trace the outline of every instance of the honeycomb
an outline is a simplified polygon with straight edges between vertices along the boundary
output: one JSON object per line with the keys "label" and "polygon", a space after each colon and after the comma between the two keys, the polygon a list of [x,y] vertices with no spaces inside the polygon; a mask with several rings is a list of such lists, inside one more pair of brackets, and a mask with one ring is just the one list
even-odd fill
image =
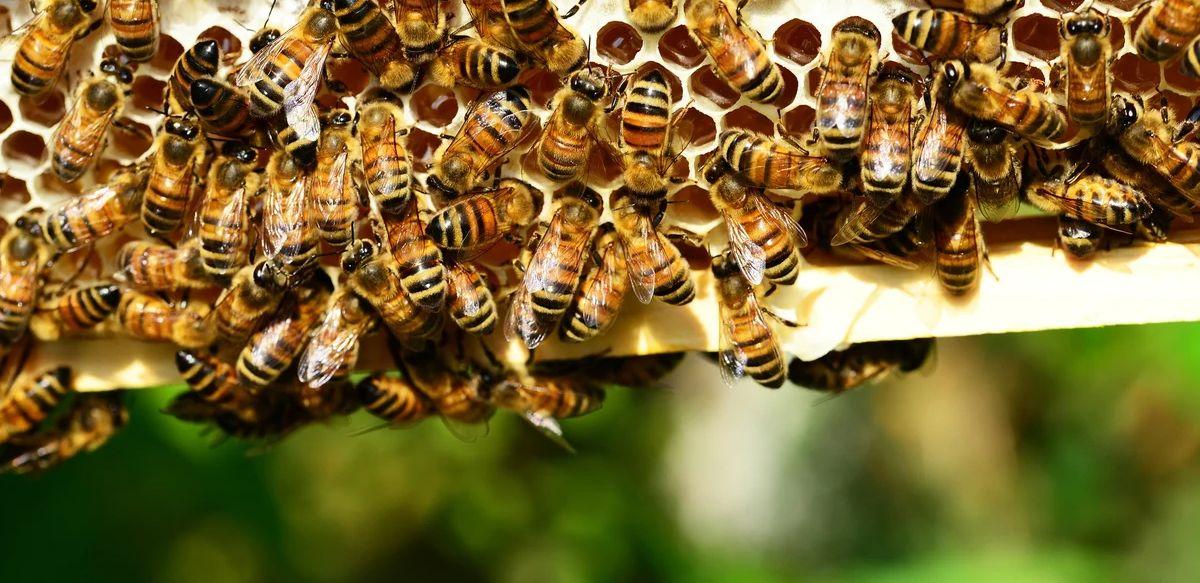
{"label": "honeycomb", "polygon": [[[1144,322],[1200,319],[1200,310],[1187,291],[1200,288],[1195,231],[1176,230],[1171,243],[1115,248],[1083,266],[1053,252],[1053,219],[1034,216],[985,226],[994,277],[985,277],[979,292],[964,300],[950,300],[941,293],[930,269],[910,272],[874,264],[815,258],[803,267],[799,282],[772,295],[766,302],[806,326],[778,330],[784,351],[809,360],[853,342]],[[922,60],[892,34],[891,17],[924,3],[896,0],[850,0],[818,4],[804,0],[751,0],[742,16],[767,40],[786,81],[783,95],[772,104],[749,103],[713,75],[701,51],[688,36],[681,17],[663,34],[640,33],[624,22],[624,0],[589,0],[569,22],[593,48],[593,60],[624,74],[648,66],[662,67],[671,77],[676,107],[685,107],[695,135],[685,157],[689,163],[715,147],[715,135],[733,126],[771,133],[777,130],[802,138],[810,134],[822,52],[834,24],[849,15],[865,16],[881,30],[883,56],[923,72]],[[72,98],[73,90],[114,42],[106,26],[76,45],[65,78],[40,104],[15,95],[6,70],[0,80],[0,216],[10,221],[30,206],[45,207],[90,188],[90,175],[71,187],[59,182],[50,171],[46,143]],[[249,37],[267,21],[267,0],[162,0],[162,38],[157,56],[137,69],[132,99],[123,116],[132,127],[157,128],[160,97],[170,68],[184,48],[205,37],[219,40],[230,63],[247,58]],[[704,253],[691,253],[699,290],[696,300],[684,308],[627,301],[618,322],[605,336],[579,346],[550,342],[539,351],[539,358],[566,358],[602,352],[617,355],[718,349],[718,310]],[[80,390],[153,386],[177,382],[171,347],[119,338],[68,340],[38,347],[33,360],[75,366]],[[1082,0],[1026,0],[1007,21],[1010,39],[1004,74],[1042,85],[1055,85],[1059,14],[1080,7]],[[1130,46],[1137,0],[1096,2],[1112,19],[1117,89],[1166,100],[1178,116],[1187,113],[1200,89],[1200,82],[1139,58]],[[469,95],[426,85],[405,98],[405,115],[412,128],[407,141],[419,173],[431,163],[442,134],[454,133],[469,104]],[[675,191],[666,222],[705,235],[704,244],[714,251],[724,246],[724,231],[703,185],[690,182]],[[98,171],[138,159],[151,143],[137,132],[116,128]],[[560,84],[557,78],[544,72],[524,76],[544,119],[551,114],[544,107]],[[6,34],[32,16],[27,2],[0,5],[0,34]],[[280,29],[291,25],[306,3],[302,0],[277,0],[269,22]],[[334,66],[334,75],[355,90],[370,80],[361,68],[348,61]],[[503,171],[553,191],[514,154]],[[591,183],[603,194],[618,186],[601,164]],[[359,365],[388,362],[382,348],[368,344]],[[458,25],[468,21],[464,7],[456,5]],[[508,358],[523,359],[523,350],[513,345]],[[0,54],[0,59],[11,59],[12,42]],[[931,0],[936,7],[951,0]]]}

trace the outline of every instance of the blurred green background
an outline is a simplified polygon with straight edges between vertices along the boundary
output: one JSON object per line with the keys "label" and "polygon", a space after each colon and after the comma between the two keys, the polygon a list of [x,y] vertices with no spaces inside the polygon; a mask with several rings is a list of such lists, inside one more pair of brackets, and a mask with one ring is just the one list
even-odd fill
{"label": "blurred green background", "polygon": [[1200,471],[1200,326],[1178,324],[956,339],[940,342],[935,369],[828,400],[790,386],[775,392],[751,386],[723,387],[714,368],[694,357],[670,380],[673,390],[613,391],[601,412],[563,424],[579,455],[567,455],[509,414],[493,418],[491,435],[476,444],[459,442],[436,420],[410,429],[351,434],[376,423],[361,412],[346,423],[307,429],[262,454],[232,442],[213,447],[214,437],[156,413],[171,395],[162,391],[136,394],[131,426],[106,447],[38,477],[0,476],[3,517],[0,546],[5,581],[318,581],[419,579],[571,582],[625,580],[688,581],[1197,581],[1200,574]]}

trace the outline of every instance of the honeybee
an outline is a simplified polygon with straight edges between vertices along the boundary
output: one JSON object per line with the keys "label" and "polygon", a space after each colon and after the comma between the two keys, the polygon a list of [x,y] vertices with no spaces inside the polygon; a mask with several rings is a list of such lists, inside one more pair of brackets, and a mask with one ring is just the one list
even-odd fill
{"label": "honeybee", "polygon": [[474,103],[465,115],[463,123],[454,138],[437,157],[427,181],[428,187],[450,198],[468,191],[478,182],[485,171],[494,166],[515,147],[528,127],[535,122],[535,117],[530,110],[530,96],[528,90],[520,85],[487,94]]}
{"label": "honeybee", "polygon": [[276,310],[288,285],[288,277],[277,262],[271,259],[261,258],[253,264],[241,268],[234,276],[229,286],[223,291],[214,304],[213,311],[217,334],[223,341],[233,344],[240,342],[257,329],[262,320]]}
{"label": "honeybee", "polygon": [[146,172],[125,170],[119,172],[105,184],[92,191],[81,196],[69,199],[57,207],[42,215],[34,231],[59,252],[68,252],[86,246],[137,219],[147,181]]}
{"label": "honeybee", "polygon": [[191,83],[189,96],[190,102],[201,126],[206,133],[226,137],[246,138],[255,132],[256,127],[250,114],[250,95],[240,88],[214,77],[200,77]]}
{"label": "honeybee", "polygon": [[122,329],[132,337],[149,341],[172,342],[184,348],[197,349],[205,347],[212,343],[215,337],[215,331],[208,317],[209,310],[203,303],[192,303],[182,307],[175,306],[158,297],[127,289],[122,295],[116,314]]}
{"label": "honeybee", "polygon": [[481,397],[493,406],[514,411],[546,436],[569,451],[574,451],[563,437],[563,433],[558,420],[581,416],[601,409],[605,398],[605,391],[587,378],[581,375],[546,376],[538,375],[525,379],[507,378],[482,386]]}
{"label": "honeybee", "polygon": [[451,318],[461,329],[472,334],[481,335],[488,335],[493,331],[496,320],[496,305],[492,292],[484,278],[473,264],[459,262],[448,266],[446,275],[447,295],[447,308]]}
{"label": "honeybee", "polygon": [[720,329],[720,349],[718,357],[722,379],[729,385],[744,376],[749,376],[761,385],[770,388],[782,387],[785,372],[783,358],[775,333],[765,320],[763,310],[759,305],[754,286],[745,279],[730,250],[713,258],[711,270],[716,280],[716,293],[719,305]]}
{"label": "honeybee", "polygon": [[896,33],[907,43],[939,59],[967,59],[979,62],[991,62],[1001,57],[1005,50],[1006,36],[1005,27],[978,22],[966,15],[947,10],[927,9],[918,9],[903,13],[892,20]]}
{"label": "honeybee", "polygon": [[945,73],[937,72],[933,83],[925,97],[926,110],[924,122],[919,125],[914,141],[915,148],[911,168],[912,189],[918,202],[928,205],[944,197],[954,185],[962,165],[966,123],[961,114],[950,106],[947,83]]}
{"label": "honeybee", "polygon": [[907,183],[912,159],[912,106],[914,98],[913,80],[908,76],[885,69],[871,89],[871,106],[868,129],[865,136],[861,158],[860,175],[863,191],[876,206],[883,206],[897,199]]}
{"label": "honeybee", "polygon": [[1164,119],[1155,115],[1146,115],[1141,104],[1122,95],[1114,95],[1109,130],[1124,151],[1140,163],[1148,166],[1165,178],[1176,189],[1194,203],[1200,201],[1200,148],[1189,142],[1175,143]]}
{"label": "honeybee", "polygon": [[439,247],[457,250],[469,250],[485,248],[513,231],[530,225],[540,214],[544,197],[543,193],[526,182],[510,178],[503,178],[495,189],[481,191],[456,199],[433,215],[426,226],[425,232]]}
{"label": "honeybee", "polygon": [[74,391],[72,370],[64,365],[42,372],[30,378],[21,379],[14,384],[0,402],[0,444],[7,442],[12,438],[32,431],[49,416],[64,396]]}
{"label": "honeybee", "polygon": [[107,4],[107,14],[108,22],[118,46],[129,60],[137,62],[149,61],[157,51],[159,40],[159,27],[158,0],[109,0]]}
{"label": "honeybee", "polygon": [[32,19],[13,33],[14,37],[20,35],[20,42],[12,61],[11,84],[18,93],[33,97],[44,95],[56,85],[64,70],[67,59],[76,41],[86,36],[97,17],[98,5],[95,0],[48,0],[41,5]]}
{"label": "honeybee", "polygon": [[353,223],[358,219],[358,200],[357,185],[352,174],[351,158],[358,157],[358,143],[351,130],[352,116],[349,111],[339,109],[331,112],[325,116],[326,123],[321,135],[317,151],[317,163],[311,184],[311,194],[316,215],[315,223],[317,232],[326,243],[338,247],[346,245],[351,240]]}
{"label": "honeybee", "polygon": [[818,391],[840,394],[870,382],[877,382],[895,373],[908,373],[923,368],[936,346],[933,338],[872,342],[853,344],[845,349],[831,352],[813,361],[804,361],[794,357],[788,365],[788,380],[793,384]]}
{"label": "honeybee", "polygon": [[599,104],[607,94],[607,80],[595,70],[589,67],[570,73],[563,88],[556,93],[551,107],[552,113],[534,146],[539,166],[546,177],[553,181],[562,182],[582,178],[592,148],[598,139],[596,134],[603,119],[604,108]]}
{"label": "honeybee", "polygon": [[1089,7],[1086,11],[1064,15],[1060,25],[1060,34],[1063,40],[1061,52],[1066,72],[1067,111],[1070,118],[1083,127],[1095,127],[1103,125],[1107,120],[1111,91],[1111,73],[1109,69],[1112,49],[1109,38],[1110,26],[1108,18],[1094,7]]}
{"label": "honeybee", "polygon": [[141,218],[144,226],[152,233],[168,233],[174,231],[181,223],[192,199],[193,193],[197,186],[199,166],[205,154],[206,142],[197,124],[189,118],[167,118],[162,130],[156,139],[156,147],[152,159],[147,187],[142,201]]}
{"label": "honeybee", "polygon": [[376,372],[361,380],[355,387],[360,403],[368,412],[392,425],[410,425],[439,414],[433,401],[406,379],[392,374]]}
{"label": "honeybee", "polygon": [[252,422],[256,420],[255,409],[251,404],[255,399],[249,388],[240,383],[234,367],[214,355],[199,353],[187,350],[180,350],[176,353],[175,362],[178,370],[188,388],[203,400],[224,410],[243,416],[245,421]]}
{"label": "honeybee", "polygon": [[1178,55],[1188,43],[1200,35],[1200,6],[1190,0],[1154,0],[1137,30],[1134,41],[1138,54],[1150,61],[1163,62],[1171,59]]}
{"label": "honeybee", "polygon": [[762,37],[740,19],[740,4],[738,18],[734,17],[724,0],[687,0],[683,6],[688,29],[712,60],[714,72],[732,87],[749,99],[762,103],[769,103],[777,97],[783,88],[783,80],[778,66],[770,58]]}
{"label": "honeybee", "polygon": [[677,12],[676,0],[625,0],[626,13],[631,23],[645,33],[656,33],[665,31],[675,20]]}
{"label": "honeybee", "polygon": [[947,91],[954,106],[971,116],[993,122],[1037,144],[1047,145],[1060,140],[1064,136],[1067,126],[1065,117],[1050,100],[1032,88],[1014,91],[1002,82],[995,68],[985,64],[955,61],[944,64],[943,73]]}
{"label": "honeybee", "polygon": [[471,37],[463,37],[454,40],[438,52],[428,69],[429,80],[434,84],[447,87],[464,86],[487,90],[501,89],[515,83],[523,68],[515,53],[508,49]]}
{"label": "honeybee", "polygon": [[655,204],[667,197],[671,167],[686,145],[679,143],[684,133],[678,117],[671,114],[671,90],[660,69],[650,69],[636,79],[628,93],[621,113],[620,132],[620,146],[622,157],[624,185],[639,204]]}
{"label": "honeybee", "polygon": [[395,30],[399,35],[403,49],[403,54],[407,60],[418,65],[430,61],[446,34],[447,18],[440,0],[385,0],[384,6],[389,8],[395,24]]}
{"label": "honeybee", "polygon": [[471,17],[471,23],[477,31],[479,38],[498,46],[504,47],[518,54],[524,52],[522,46],[517,42],[513,29],[508,23],[504,15],[504,9],[500,0],[464,0],[464,4]]}
{"label": "honeybee", "polygon": [[619,193],[614,193],[611,203],[613,223],[624,250],[627,267],[635,296],[643,303],[648,303],[654,296],[671,305],[683,305],[691,302],[695,295],[695,285],[690,274],[690,268],[677,247],[655,228],[665,209],[662,202],[656,207],[647,208],[621,199]]}
{"label": "honeybee", "polygon": [[1049,212],[1060,212],[1070,217],[1105,226],[1130,225],[1150,214],[1151,207],[1142,194],[1130,187],[1115,180],[1095,175],[1083,175],[1061,180],[1038,180],[1025,190],[1029,200],[1040,208]]}
{"label": "honeybee", "polygon": [[1058,245],[1075,258],[1084,259],[1094,256],[1104,238],[1104,228],[1099,225],[1065,215],[1059,215],[1057,229]]}
{"label": "honeybee", "polygon": [[322,317],[332,291],[332,281],[318,270],[312,284],[297,288],[287,309],[260,329],[253,333],[239,354],[236,364],[237,375],[242,382],[260,386],[266,386],[278,379],[291,365],[304,349],[310,333]]}
{"label": "honeybee", "polygon": [[595,262],[585,273],[560,330],[560,337],[566,341],[581,342],[597,336],[608,330],[615,321],[629,286],[629,281],[624,249],[612,224],[606,222],[598,228],[593,255]]}
{"label": "honeybee", "polygon": [[1190,43],[1187,48],[1185,54],[1180,60],[1180,65],[1181,69],[1184,74],[1194,78],[1200,78],[1200,37]]}
{"label": "honeybee", "polygon": [[6,447],[0,459],[0,472],[11,471],[20,474],[44,471],[72,458],[82,452],[94,451],[103,445],[128,422],[128,412],[123,403],[123,392],[118,390],[104,393],[80,395],[74,399],[70,408],[56,424],[55,428],[22,438]]}
{"label": "honeybee", "polygon": [[[512,38],[536,60],[544,64],[549,71],[561,77],[583,66],[588,58],[588,47],[576,32],[563,24],[553,3],[549,0],[499,0],[503,14],[511,30]],[[573,14],[573,10],[565,16]]]}
{"label": "honeybee", "polygon": [[336,377],[347,377],[357,361],[361,337],[368,333],[376,323],[374,313],[367,301],[358,296],[348,287],[341,287],[332,296],[320,322],[313,331],[298,365],[298,381],[310,387],[320,387]]}
{"label": "honeybee", "polygon": [[577,183],[558,200],[553,219],[542,235],[524,270],[522,282],[512,299],[505,327],[505,335],[510,341],[519,337],[531,351],[541,344],[569,306],[576,290],[586,262],[586,255],[598,225],[604,202],[595,191]]}
{"label": "honeybee", "polygon": [[494,412],[493,407],[487,403],[480,388],[494,381],[489,371],[456,370],[451,368],[436,352],[426,350],[418,353],[402,353],[398,359],[405,377],[414,386],[432,400],[447,429],[458,438],[467,441],[474,441],[488,432],[488,420]]}
{"label": "honeybee", "polygon": [[968,121],[967,134],[968,138],[967,157],[970,164],[970,185],[980,213],[984,220],[999,221],[1012,217],[1019,209],[1021,177],[1020,163],[1013,147],[1007,140],[1008,132],[995,124],[976,119]]}
{"label": "honeybee", "polygon": [[180,114],[194,109],[191,99],[191,88],[195,81],[202,78],[214,78],[217,74],[221,59],[220,47],[216,40],[209,39],[197,42],[180,56],[173,66],[165,100],[169,114]]}
{"label": "honeybee", "polygon": [[935,268],[939,282],[945,291],[954,296],[962,296],[976,289],[980,280],[981,265],[986,254],[972,196],[948,196],[937,203],[934,209]]}
{"label": "honeybee", "polygon": [[[412,85],[414,78],[413,65],[425,61],[415,59],[404,41],[411,39],[411,27],[407,28],[397,21],[397,27],[393,27],[377,3],[372,0],[322,0],[321,7],[335,15],[343,47],[378,78],[381,86],[390,90],[400,90]],[[432,0],[435,11],[439,5],[438,0]],[[434,40],[435,46],[440,37]]]}
{"label": "honeybee", "polygon": [[237,142],[228,142],[223,145],[221,153],[212,164],[208,175],[206,191],[198,215],[199,222],[198,235],[200,243],[199,252],[201,266],[210,277],[225,281],[247,263],[250,245],[249,220],[249,197],[258,191],[260,179],[258,174],[254,173],[257,154],[254,149]]}
{"label": "honeybee", "polygon": [[315,225],[315,213],[309,200],[310,175],[303,172],[296,161],[284,152],[278,150],[272,155],[267,168],[267,185],[263,205],[262,227],[265,255],[277,259],[284,272],[289,276],[294,276],[315,264],[319,238]]}
{"label": "honeybee", "polygon": [[857,154],[868,120],[868,81],[877,64],[880,39],[878,28],[861,17],[849,17],[837,23],[832,30],[831,50],[821,67],[823,73],[817,93],[817,104],[814,131],[825,155],[835,160],[846,161]]}
{"label": "honeybee", "polygon": [[800,268],[800,248],[807,246],[808,240],[804,231],[789,214],[767,198],[764,192],[750,185],[738,175],[726,172],[710,188],[710,198],[715,208],[722,213],[733,255],[745,278],[753,285],[759,285],[764,278],[777,284],[789,285],[795,282]]}
{"label": "honeybee", "polygon": [[114,279],[143,291],[168,291],[193,288],[207,288],[213,286],[201,264],[199,240],[193,238],[183,243],[177,248],[163,244],[137,240],[128,242],[118,251]]}
{"label": "honeybee", "polygon": [[652,388],[680,364],[685,356],[684,352],[674,352],[651,355],[605,358],[596,360],[596,365],[588,370],[589,374],[595,374],[598,380],[631,388]]}
{"label": "honeybee", "polygon": [[45,341],[54,341],[64,336],[76,334],[93,328],[108,318],[118,307],[122,293],[121,288],[114,284],[100,283],[62,291],[40,302],[30,321],[30,329],[36,338]]}
{"label": "honeybee", "polygon": [[987,20],[996,20],[1005,15],[1024,2],[1021,0],[940,0],[934,4],[963,12],[968,15]]}
{"label": "honeybee", "polygon": [[1170,212],[1153,204],[1150,214],[1135,223],[1134,235],[1141,240],[1154,243],[1163,243],[1168,240],[1170,227],[1175,217]]}
{"label": "honeybee", "polygon": [[412,195],[412,182],[410,157],[401,137],[407,133],[402,112],[399,105],[382,99],[366,101],[359,109],[359,115],[356,127],[361,144],[364,178],[368,193],[384,213],[400,213],[407,207]]}
{"label": "honeybee", "polygon": [[1131,187],[1145,196],[1148,201],[1186,222],[1192,222],[1193,203],[1181,194],[1165,179],[1153,170],[1139,163],[1119,149],[1106,149],[1101,156],[1101,165],[1107,176]]}
{"label": "honeybee", "polygon": [[408,214],[403,217],[380,217],[386,232],[386,241],[400,277],[400,284],[410,300],[423,309],[434,311],[440,310],[444,304],[446,291],[446,275],[441,252],[432,239],[425,235],[425,227],[420,217],[418,205],[413,203]]}
{"label": "honeybee", "polygon": [[51,259],[51,251],[46,244],[24,228],[27,221],[19,220],[0,239],[0,346],[11,346],[24,335],[41,293],[43,275]]}
{"label": "honeybee", "polygon": [[791,144],[776,141],[765,135],[738,129],[731,129],[720,133],[718,150],[725,161],[732,169],[743,175],[747,182],[760,188],[790,190],[801,190],[817,194],[833,192],[840,188],[842,179],[840,170],[824,158],[810,156]]}
{"label": "honeybee", "polygon": [[124,109],[125,101],[133,80],[132,70],[106,58],[100,65],[101,75],[95,76],[81,84],[76,94],[74,105],[56,129],[52,139],[52,169],[63,182],[73,182],[91,168],[106,145],[108,132],[117,114]]}
{"label": "honeybee", "polygon": [[399,265],[391,254],[381,250],[369,240],[357,239],[350,244],[343,253],[341,263],[343,272],[347,275],[347,286],[374,306],[382,321],[396,337],[403,339],[413,338],[420,339],[433,337],[441,328],[443,314],[439,311],[430,311],[419,308],[410,297],[403,284]]}

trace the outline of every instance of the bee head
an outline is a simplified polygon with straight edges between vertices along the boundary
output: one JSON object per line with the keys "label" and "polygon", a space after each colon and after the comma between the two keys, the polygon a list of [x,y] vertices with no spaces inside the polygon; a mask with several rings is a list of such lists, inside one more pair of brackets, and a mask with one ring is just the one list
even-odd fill
{"label": "bee head", "polygon": [[222,147],[222,155],[233,159],[242,164],[250,164],[255,162],[257,158],[257,151],[248,145],[241,142],[231,141],[225,143]]}
{"label": "bee head", "polygon": [[738,273],[739,267],[732,258],[729,250],[726,251],[712,258],[710,269],[715,278],[720,279],[726,278]]}
{"label": "bee head", "polygon": [[1120,95],[1113,96],[1112,110],[1115,133],[1120,133],[1125,131],[1136,123],[1140,117],[1141,113],[1139,106],[1135,102]]}
{"label": "bee head", "polygon": [[101,61],[99,68],[101,72],[117,80],[121,85],[127,85],[133,83],[133,74],[130,68],[122,65],[114,59],[105,59]]}
{"label": "bee head", "polygon": [[359,239],[352,242],[343,253],[341,259],[342,270],[348,273],[352,273],[356,271],[364,264],[370,260],[376,253],[374,243],[368,240],[363,240]]}
{"label": "bee head", "polygon": [[598,79],[594,73],[586,68],[572,73],[569,78],[569,86],[571,90],[581,94],[593,102],[601,100],[607,91],[603,79]]}
{"label": "bee head", "polygon": [[[272,28],[265,28],[257,32],[250,40],[249,46],[252,53],[258,53],[279,38],[282,34],[279,29],[271,27]],[[215,42],[213,41],[204,41],[207,42]]]}
{"label": "bee head", "polygon": [[1060,26],[1060,31],[1065,31],[1063,36],[1070,37],[1086,34],[1097,35],[1101,35],[1107,33],[1108,21],[1098,10],[1090,9],[1086,12],[1069,17]]}
{"label": "bee head", "polygon": [[340,107],[325,115],[325,120],[327,125],[333,127],[347,127],[351,125],[353,121],[353,114],[347,110]]}
{"label": "bee head", "polygon": [[288,282],[287,276],[276,259],[269,259],[260,262],[253,268],[252,277],[253,282],[258,286],[264,289],[277,291],[286,289]]}
{"label": "bee head", "polygon": [[977,143],[991,145],[999,144],[1007,137],[1008,132],[997,124],[973,118],[969,122],[967,130],[968,136],[970,140]]}
{"label": "bee head", "polygon": [[334,35],[337,31],[337,20],[333,13],[327,9],[320,8],[314,11],[307,24],[306,29],[307,34],[313,38],[324,40]]}
{"label": "bee head", "polygon": [[164,130],[168,133],[180,137],[190,142],[198,136],[200,132],[199,126],[192,120],[186,117],[170,117],[165,121]]}

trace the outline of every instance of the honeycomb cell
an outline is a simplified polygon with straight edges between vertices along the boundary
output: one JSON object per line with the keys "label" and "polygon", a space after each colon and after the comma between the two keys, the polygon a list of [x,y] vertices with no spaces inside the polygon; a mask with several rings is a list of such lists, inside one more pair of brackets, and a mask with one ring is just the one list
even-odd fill
{"label": "honeycomb cell", "polygon": [[207,40],[215,40],[218,44],[222,56],[221,60],[224,65],[228,66],[236,63],[240,56],[242,48],[241,40],[231,32],[220,26],[213,26],[199,33],[196,41]]}
{"label": "honeycomb cell", "polygon": [[132,87],[132,107],[141,110],[161,110],[164,106],[164,98],[166,86],[166,82],[147,75],[136,75]]}
{"label": "honeycomb cell", "polygon": [[7,104],[3,101],[0,101],[0,132],[6,131],[12,124],[14,119],[11,111]]}
{"label": "honeycomb cell", "polygon": [[0,36],[6,36],[12,33],[11,16],[8,7],[0,6]]}
{"label": "honeycomb cell", "polygon": [[1039,14],[1029,14],[1019,18],[1014,22],[1012,30],[1013,41],[1016,48],[1021,51],[1047,61],[1051,60],[1059,55],[1061,38],[1058,30],[1059,20]]}
{"label": "honeycomb cell", "polygon": [[677,104],[683,97],[682,85],[678,77],[659,63],[650,61],[640,66],[635,73],[635,78],[638,78],[650,70],[655,69],[659,71],[666,80],[671,90],[672,102]]}
{"label": "honeycomb cell", "polygon": [[1187,76],[1183,73],[1179,62],[1172,62],[1163,66],[1163,72],[1166,83],[1172,87],[1184,92],[1191,93],[1200,92],[1200,79]]}
{"label": "honeycomb cell", "polygon": [[[29,191],[25,182],[17,177],[0,174],[0,204],[8,208],[11,204],[17,206],[22,206],[29,203],[31,199]],[[7,215],[11,209],[6,209],[0,212]]]}
{"label": "honeycomb cell", "polygon": [[47,151],[45,143],[41,137],[36,134],[23,130],[19,130],[8,136],[0,149],[6,159],[10,164],[24,166],[30,169],[40,164],[45,160]]}
{"label": "honeycomb cell", "polygon": [[424,121],[436,127],[445,127],[454,119],[458,111],[458,105],[456,97],[452,90],[432,84],[426,84],[414,93],[410,104],[417,119]]}
{"label": "honeycomb cell", "polygon": [[327,86],[330,90],[343,95],[357,95],[366,89],[371,80],[371,73],[356,59],[334,59],[329,62],[329,75],[327,79]]}
{"label": "honeycomb cell", "polygon": [[721,218],[718,210],[713,206],[707,189],[697,185],[691,184],[683,187],[676,191],[670,198],[672,204],[668,205],[665,221],[672,223],[698,225],[709,223]]}
{"label": "honeycomb cell", "polygon": [[602,187],[611,185],[622,173],[622,163],[617,152],[614,148],[601,146],[592,148],[589,154],[589,159],[587,163],[587,183],[593,185]]}
{"label": "honeycomb cell", "polygon": [[[34,182],[37,191],[41,193],[62,193],[76,195],[81,194],[84,189],[84,180],[78,180],[72,183],[66,183],[59,179],[55,173],[49,169],[35,176]],[[97,170],[94,174],[97,183],[104,182],[104,175],[100,174],[98,170],[102,166],[109,166],[115,164],[110,160],[102,159],[97,165]]]}
{"label": "honeycomb cell", "polygon": [[484,265],[506,267],[510,265],[521,254],[521,247],[505,239],[500,239],[480,255],[476,260]]}
{"label": "honeycomb cell", "polygon": [[17,103],[23,118],[34,123],[47,127],[51,127],[57,124],[64,117],[66,108],[65,97],[60,91],[55,90],[42,97],[21,96]]}
{"label": "honeycomb cell", "polygon": [[680,128],[689,128],[683,131],[688,132],[688,139],[692,146],[699,146],[706,145],[714,140],[716,133],[716,125],[713,119],[693,107],[689,107],[682,115],[680,119]]}
{"label": "honeycomb cell", "polygon": [[150,62],[150,66],[165,71],[170,71],[177,59],[182,55],[184,48],[180,43],[170,35],[165,33],[160,35],[160,39],[158,51]]}
{"label": "honeycomb cell", "polygon": [[739,100],[741,94],[728,85],[724,80],[720,78],[709,68],[705,67],[694,72],[689,78],[689,86],[693,95],[699,96],[708,100],[718,107],[724,109],[729,108]]}
{"label": "honeycomb cell", "polygon": [[810,134],[815,118],[815,109],[807,105],[798,105],[783,114],[782,125],[785,132],[789,135],[797,137],[805,137]]}
{"label": "honeycomb cell", "polygon": [[1125,25],[1121,20],[1114,16],[1108,16],[1111,28],[1110,37],[1110,42],[1114,55],[1124,47],[1125,41]]}
{"label": "honeycomb cell", "polygon": [[518,83],[528,88],[532,99],[538,106],[545,107],[550,102],[554,95],[562,86],[560,78],[556,75],[543,69],[528,69],[523,71],[518,78]]}
{"label": "honeycomb cell", "polygon": [[807,87],[809,96],[815,97],[820,88],[823,72],[820,68],[814,67],[807,72],[806,77]]}
{"label": "honeycomb cell", "polygon": [[1005,77],[1011,80],[1015,83],[1023,83],[1027,86],[1032,87],[1040,91],[1045,89],[1047,85],[1046,77],[1041,69],[1022,62],[1010,61],[1006,65],[1003,71]]}
{"label": "honeycomb cell", "polygon": [[1144,4],[1146,0],[1108,0],[1106,3],[1117,9],[1128,11],[1131,11],[1135,9],[1140,5]]}
{"label": "honeycomb cell", "polygon": [[1118,90],[1136,93],[1141,92],[1149,92],[1160,84],[1160,68],[1158,64],[1147,60],[1134,53],[1130,53],[1121,56],[1114,61],[1112,68],[1114,75],[1114,85]]}
{"label": "honeycomb cell", "polygon": [[109,143],[113,154],[123,158],[132,160],[139,157],[149,149],[153,141],[153,130],[149,126],[127,118],[123,118],[113,128],[112,138]]}
{"label": "honeycomb cell", "polygon": [[679,25],[669,30],[660,38],[658,48],[660,56],[667,61],[684,68],[692,68],[703,62],[706,56],[702,50],[696,43],[684,25]]}
{"label": "honeycomb cell", "polygon": [[774,122],[769,118],[748,105],[744,105],[730,112],[723,117],[722,122],[722,127],[726,130],[734,128],[739,128],[763,134],[769,135],[773,133],[774,126]]}
{"label": "honeycomb cell", "polygon": [[636,29],[628,24],[618,21],[611,21],[598,31],[596,38],[596,47],[598,52],[619,64],[627,64],[635,57],[642,48],[644,42]]}
{"label": "honeycomb cell", "polygon": [[407,139],[407,147],[412,159],[412,163],[416,172],[426,172],[432,165],[435,152],[442,142],[438,136],[415,127],[410,129]]}
{"label": "honeycomb cell", "polygon": [[779,69],[783,83],[782,89],[777,97],[772,103],[775,107],[782,108],[789,106],[794,102],[798,89],[799,84],[795,75],[788,69],[780,66]]}
{"label": "honeycomb cell", "polygon": [[821,50],[821,35],[819,30],[812,24],[799,19],[793,19],[786,22],[775,31],[774,38],[774,50],[776,54],[800,65],[806,65],[815,59]]}
{"label": "honeycomb cell", "polygon": [[680,252],[682,256],[688,264],[691,270],[708,271],[712,262],[712,258],[704,247],[698,245],[694,245],[684,238],[674,238],[672,241]]}

